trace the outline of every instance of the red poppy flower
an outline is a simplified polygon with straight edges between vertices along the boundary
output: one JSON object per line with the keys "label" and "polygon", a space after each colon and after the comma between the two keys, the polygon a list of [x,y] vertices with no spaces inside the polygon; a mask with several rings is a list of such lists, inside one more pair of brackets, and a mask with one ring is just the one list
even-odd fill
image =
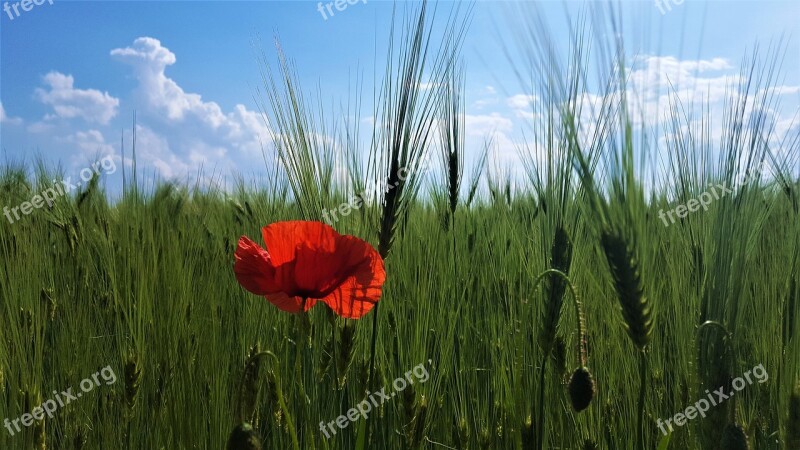
{"label": "red poppy flower", "polygon": [[318,300],[324,302],[340,317],[357,319],[366,314],[379,300],[385,278],[384,263],[377,251],[368,243],[356,237],[338,234],[333,228],[320,222],[292,221],[274,223],[262,229],[266,250],[245,236],[240,238],[236,252],[234,270],[238,281],[246,289],[254,294],[263,296],[280,309],[292,313],[309,310]]}

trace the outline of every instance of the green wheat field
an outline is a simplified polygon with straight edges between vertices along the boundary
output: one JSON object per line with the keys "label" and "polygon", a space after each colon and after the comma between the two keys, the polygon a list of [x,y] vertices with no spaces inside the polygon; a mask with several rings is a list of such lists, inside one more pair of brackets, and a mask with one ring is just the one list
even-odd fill
{"label": "green wheat field", "polygon": [[[680,101],[670,104],[668,126],[658,131],[646,124],[622,75],[627,62],[619,41],[590,46],[593,19],[577,20],[568,56],[556,61],[549,42],[531,25],[531,34],[516,38],[520,56],[512,58],[539,99],[528,140],[519,144],[524,176],[515,180],[494,169],[487,155],[495,144],[487,137],[484,153],[464,163],[463,66],[459,54],[470,11],[453,15],[444,31],[431,29],[429,4],[396,18],[395,43],[375,91],[376,127],[361,141],[359,125],[320,114],[312,100],[314,88],[297,84],[296,68],[280,53],[279,65],[264,65],[261,107],[275,134],[265,177],[257,182],[243,180],[226,189],[161,181],[148,184],[136,169],[122,166],[124,186],[112,196],[100,177],[14,223],[0,219],[0,419],[15,420],[70,387],[77,393],[82,381],[110,367],[92,390],[17,431],[12,422],[0,432],[1,449],[610,449],[800,449],[800,137],[782,138],[749,111],[772,106],[775,98],[766,87],[779,75],[780,50],[762,49],[742,62],[743,80],[732,84],[723,117],[706,116],[701,101],[692,115]],[[385,257],[386,279],[378,306],[360,320],[340,319],[322,304],[303,314],[288,314],[240,287],[233,272],[234,253],[241,235],[261,242],[261,227],[290,220],[320,221],[336,209],[335,230],[367,240]],[[18,205],[70,174],[46,165],[4,163],[0,177],[0,205]],[[410,372],[414,382],[342,428],[335,421],[376,391],[394,392],[393,382]],[[736,394],[680,425],[674,418],[721,388]],[[591,85],[604,87],[604,94],[590,111],[583,100]],[[361,195],[374,182],[392,186],[371,196]],[[712,139],[712,123],[722,126],[721,137]],[[356,198],[359,206],[341,213]]]}

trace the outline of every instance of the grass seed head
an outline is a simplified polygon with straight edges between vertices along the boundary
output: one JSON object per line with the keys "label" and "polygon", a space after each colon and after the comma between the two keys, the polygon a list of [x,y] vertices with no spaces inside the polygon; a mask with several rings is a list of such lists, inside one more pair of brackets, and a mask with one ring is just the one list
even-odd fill
{"label": "grass seed head", "polygon": [[48,318],[52,321],[55,319],[55,315],[57,310],[57,302],[53,297],[53,293],[52,289],[42,288],[40,295],[43,307],[46,309]]}
{"label": "grass seed head", "polygon": [[402,391],[403,409],[407,420],[411,421],[416,413],[417,409],[417,393],[412,384]]}
{"label": "grass seed head", "polygon": [[454,444],[456,448],[460,450],[467,448],[468,443],[470,434],[469,432],[469,428],[465,419],[463,417],[459,419],[454,419],[451,431],[451,437]]}
{"label": "grass seed head", "polygon": [[485,450],[492,448],[493,441],[492,436],[493,436],[488,427],[484,425],[481,429],[479,437],[480,447]]}
{"label": "grass seed head", "polygon": [[532,417],[529,415],[526,419],[522,426],[521,431],[522,450],[531,450],[535,449],[536,444]]}
{"label": "grass seed head", "polygon": [[45,419],[35,422],[34,437],[34,450],[47,450],[46,439],[46,423]]}
{"label": "grass seed head", "polygon": [[125,391],[126,401],[129,411],[135,408],[142,375],[141,366],[136,355],[131,355],[127,360],[124,367]]}
{"label": "grass seed head", "polygon": [[240,390],[239,406],[240,420],[251,422],[255,421],[255,417],[261,383],[260,371],[261,367],[261,359],[259,354],[261,351],[259,342],[250,348],[248,357],[245,363],[245,367]]}
{"label": "grass seed head", "polygon": [[266,395],[266,400],[268,411],[272,412],[272,417],[279,428],[282,424],[283,420],[283,412],[280,406],[278,398],[278,388],[274,374],[270,370],[267,374]]}
{"label": "grass seed head", "polygon": [[644,297],[638,263],[631,247],[625,240],[619,232],[603,231],[601,238],[602,248],[606,256],[621,306],[626,330],[634,343],[639,349],[644,349],[650,342],[653,323],[649,301]]}
{"label": "grass seed head", "polygon": [[411,436],[411,448],[419,448],[421,445],[425,434],[425,430],[428,408],[427,400],[423,395],[418,403],[418,406],[413,421],[413,433]]}

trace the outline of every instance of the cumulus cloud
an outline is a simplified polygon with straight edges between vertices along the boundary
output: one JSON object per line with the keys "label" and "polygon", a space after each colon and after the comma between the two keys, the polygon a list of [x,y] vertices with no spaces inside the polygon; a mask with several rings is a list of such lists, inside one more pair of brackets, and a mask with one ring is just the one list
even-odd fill
{"label": "cumulus cloud", "polygon": [[106,93],[93,89],[75,89],[73,76],[53,71],[43,77],[43,81],[47,88],[37,88],[34,93],[35,98],[44,104],[51,106],[56,116],[67,119],[82,118],[88,122],[107,124],[116,115],[120,100]]}
{"label": "cumulus cloud", "polygon": [[86,131],[78,131],[66,137],[65,141],[74,145],[80,152],[84,158],[93,158],[97,156],[103,156],[113,154],[114,150],[113,146],[107,143],[101,131],[93,129]]}
{"label": "cumulus cloud", "polygon": [[486,115],[465,115],[465,127],[467,136],[476,137],[487,136],[499,132],[503,133],[511,131],[513,127],[513,121],[505,117],[498,113],[493,113]]}
{"label": "cumulus cloud", "polygon": [[[188,174],[201,168],[212,166],[220,169],[235,170],[238,162],[244,168],[261,161],[262,144],[271,139],[271,134],[259,112],[248,110],[244,105],[238,104],[229,112],[225,112],[216,102],[204,100],[200,94],[187,92],[174,80],[165,73],[168,67],[177,63],[177,57],[157,39],[150,37],[138,37],[130,47],[113,49],[110,53],[112,58],[131,67],[138,82],[136,95],[143,108],[140,116],[148,125],[137,129],[137,133],[144,133],[144,137],[137,136],[137,155],[147,159],[167,178]],[[147,154],[138,152],[138,143],[144,148],[145,141],[159,149],[158,153],[148,150]]]}
{"label": "cumulus cloud", "polygon": [[628,88],[631,94],[629,99],[630,103],[632,120],[639,125],[645,118],[651,122],[666,120],[672,107],[679,101],[685,108],[690,109],[707,104],[711,105],[723,102],[730,94],[730,89],[741,81],[741,77],[730,62],[722,57],[705,60],[680,60],[672,56],[649,56],[637,57],[628,73]]}
{"label": "cumulus cloud", "polygon": [[22,123],[22,119],[13,117],[9,117],[6,113],[4,108],[2,102],[0,102],[0,123],[7,123],[16,125]]}
{"label": "cumulus cloud", "polygon": [[192,168],[186,161],[179,157],[173,152],[167,139],[145,126],[137,125],[137,164],[154,167],[157,169],[160,175],[166,178],[175,178],[189,173]]}
{"label": "cumulus cloud", "polygon": [[535,95],[518,94],[508,98],[506,101],[507,105],[512,109],[517,117],[524,119],[531,120],[535,118],[534,109],[534,104],[539,98]]}
{"label": "cumulus cloud", "polygon": [[510,119],[498,113],[494,113],[486,115],[465,115],[465,133],[468,142],[472,142],[473,146],[477,150],[483,143],[483,139],[491,139],[493,146],[493,154],[499,159],[512,162],[516,161],[516,147],[512,139],[509,135],[514,129],[514,122]]}
{"label": "cumulus cloud", "polygon": [[173,80],[164,75],[166,67],[175,64],[177,60],[175,54],[168,49],[162,46],[159,40],[148,37],[141,37],[135,40],[132,47],[120,48],[111,51],[111,56],[120,61],[133,67],[137,78],[140,84],[139,89],[146,99],[149,107],[165,114],[168,119],[177,122],[184,120],[188,114],[216,129],[225,122],[225,116],[220,108],[215,102],[204,102],[199,94],[187,93]]}
{"label": "cumulus cloud", "polygon": [[537,97],[534,95],[517,94],[507,99],[508,106],[515,110],[520,109],[530,109]]}
{"label": "cumulus cloud", "polygon": [[37,121],[27,126],[26,130],[30,133],[37,134],[45,134],[53,131],[56,127],[51,123],[44,121]]}

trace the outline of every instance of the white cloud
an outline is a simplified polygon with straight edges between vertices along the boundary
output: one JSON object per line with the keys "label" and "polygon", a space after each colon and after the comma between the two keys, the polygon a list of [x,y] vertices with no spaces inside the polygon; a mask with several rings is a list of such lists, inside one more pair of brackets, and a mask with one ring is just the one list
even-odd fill
{"label": "white cloud", "polygon": [[175,178],[190,173],[192,167],[181,158],[174,154],[167,139],[159,135],[149,128],[142,125],[137,125],[137,134],[136,159],[137,165],[148,165],[156,168],[161,176],[167,178]]}
{"label": "white cloud", "polygon": [[493,113],[488,115],[465,115],[465,132],[467,136],[474,137],[481,137],[488,136],[494,133],[500,132],[502,133],[511,131],[513,127],[513,121],[497,113]]}
{"label": "white cloud", "polygon": [[34,93],[35,98],[44,104],[51,106],[58,117],[69,119],[79,117],[87,121],[106,125],[116,115],[119,104],[119,100],[106,93],[93,89],[75,89],[73,76],[53,71],[43,77],[43,82],[48,85],[48,89],[37,88]]}
{"label": "white cloud", "polygon": [[628,72],[628,86],[630,95],[631,119],[639,125],[644,119],[652,123],[666,120],[671,109],[677,100],[688,110],[708,104],[714,105],[723,101],[730,95],[730,88],[738,83],[741,79],[740,75],[736,72],[731,73],[734,68],[726,59],[718,58],[707,60],[679,60],[672,56],[643,56],[636,59],[633,66]]}
{"label": "white cloud", "polygon": [[514,130],[514,121],[497,113],[493,113],[488,115],[465,115],[465,134],[468,140],[476,150],[482,146],[485,139],[491,139],[493,146],[493,153],[502,159],[516,161],[516,147],[509,135]]}
{"label": "white cloud", "polygon": [[506,99],[507,105],[512,109],[517,117],[529,120],[535,119],[534,108],[534,104],[539,98],[535,95],[518,94]]}
{"label": "white cloud", "polygon": [[195,117],[214,129],[218,128],[225,122],[225,116],[218,104],[211,102],[204,102],[199,94],[187,93],[173,80],[165,75],[165,68],[176,63],[176,56],[156,39],[145,37],[141,37],[135,40],[132,47],[113,49],[110,55],[117,60],[132,66],[140,83],[139,90],[146,98],[148,106],[159,112],[165,113],[167,118],[175,122],[183,121],[188,116]]}
{"label": "white cloud", "polygon": [[6,123],[14,125],[17,125],[22,123],[22,119],[8,116],[7,115],[3,106],[2,102],[0,102],[0,123]]}
{"label": "white cloud", "polygon": [[496,105],[499,103],[497,98],[486,98],[488,99],[483,99],[477,100],[472,104],[472,108],[477,109],[483,109],[490,106]]}
{"label": "white cloud", "polygon": [[48,133],[54,130],[55,126],[51,123],[43,121],[37,121],[27,126],[27,132],[35,134],[43,134]]}
{"label": "white cloud", "polygon": [[177,82],[166,75],[166,68],[177,63],[177,56],[157,40],[150,37],[140,37],[135,40],[131,46],[112,50],[110,54],[113,58],[131,67],[138,82],[136,94],[143,107],[140,116],[148,125],[137,130],[147,142],[152,143],[160,152],[149,151],[141,155],[159,169],[160,173],[167,178],[190,174],[202,168],[222,169],[233,172],[237,167],[248,169],[254,165],[263,163],[262,145],[271,142],[271,134],[259,112],[249,110],[242,104],[235,105],[232,111],[225,113],[217,102],[203,100],[200,94],[186,92]]}
{"label": "white cloud", "polygon": [[78,131],[66,137],[65,141],[74,145],[80,152],[84,158],[93,158],[99,155],[101,157],[114,153],[114,148],[106,142],[102,132],[94,129],[86,131]]}
{"label": "white cloud", "polygon": [[537,98],[535,95],[517,94],[507,99],[507,105],[513,109],[530,109]]}
{"label": "white cloud", "polygon": [[779,96],[784,95],[793,95],[800,94],[800,86],[791,86],[781,85],[779,86],[773,86],[769,88],[769,93],[773,95]]}

